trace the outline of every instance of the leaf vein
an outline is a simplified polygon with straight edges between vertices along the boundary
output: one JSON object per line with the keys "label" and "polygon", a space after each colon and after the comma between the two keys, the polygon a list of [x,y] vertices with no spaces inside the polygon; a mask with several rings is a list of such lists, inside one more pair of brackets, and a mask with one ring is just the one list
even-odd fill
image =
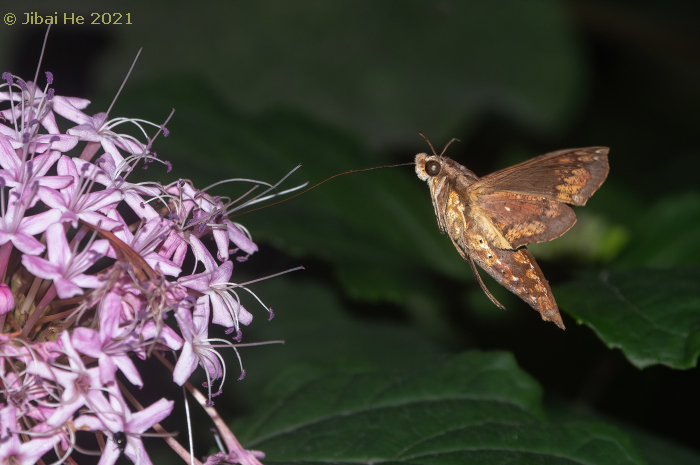
{"label": "leaf vein", "polygon": [[[308,421],[302,422],[263,436],[249,442],[247,446],[252,446],[279,436],[290,433],[303,428],[318,424],[331,419],[343,416],[348,416],[361,414],[387,408],[395,408],[402,407],[414,404],[429,402],[440,402],[456,400],[467,400],[495,402],[501,404],[513,406],[522,411],[527,413],[536,419],[534,414],[523,406],[510,400],[493,397],[471,396],[454,396],[450,397],[435,397],[437,398],[426,397],[419,399],[413,399],[409,401],[390,404],[373,405],[368,407],[358,408],[353,410],[333,412],[332,414],[320,416]],[[262,425],[262,420],[256,424],[256,430],[259,430]],[[266,419],[271,417],[272,413],[265,415]],[[274,407],[277,407],[282,401]]]}

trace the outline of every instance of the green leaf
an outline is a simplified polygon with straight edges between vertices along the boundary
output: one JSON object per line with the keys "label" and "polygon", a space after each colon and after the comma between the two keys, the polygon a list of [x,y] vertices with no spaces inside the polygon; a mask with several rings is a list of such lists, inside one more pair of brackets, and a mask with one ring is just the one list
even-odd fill
{"label": "green leaf", "polygon": [[630,424],[592,410],[583,404],[575,404],[559,402],[546,404],[546,412],[548,416],[558,422],[587,421],[601,421],[616,426],[627,434],[642,457],[651,465],[700,465],[700,456],[697,452],[671,440],[652,435]]}
{"label": "green leaf", "polygon": [[700,192],[690,192],[686,194],[663,198],[650,207],[637,221],[630,246],[615,266],[636,266],[665,267],[691,265],[700,264],[700,250],[696,245],[697,241],[700,236]]}
{"label": "green leaf", "polygon": [[637,367],[642,368],[655,364],[661,364],[682,369],[696,366],[700,350],[700,268],[674,268],[668,269],[640,269],[584,274],[566,285],[558,287],[554,291],[562,309],[593,329],[600,338],[611,348],[620,348],[628,359]]}
{"label": "green leaf", "polygon": [[277,384],[295,384],[281,395],[270,400],[271,406],[252,421],[244,422],[251,428],[240,437],[247,447],[266,451],[266,463],[305,463],[470,464],[519,463],[528,464],[644,464],[626,436],[613,427],[593,422],[572,422],[553,424],[544,421],[541,406],[541,390],[535,381],[517,367],[513,357],[506,353],[469,352],[418,369],[391,375],[385,373],[330,373],[313,375],[306,369],[301,374],[302,382],[293,382],[300,378],[292,369],[283,375]]}
{"label": "green leaf", "polygon": [[[289,366],[303,362],[315,369],[359,368],[376,370],[406,368],[441,356],[444,350],[414,327],[390,322],[372,321],[351,316],[349,310],[338,295],[329,287],[310,280],[300,271],[293,277],[279,277],[250,285],[250,289],[275,311],[275,317],[269,322],[264,321],[264,310],[249,296],[241,294],[242,304],[254,314],[255,323],[245,330],[245,341],[285,340],[284,346],[276,345],[249,348],[240,350],[248,374],[244,382],[237,384],[235,390],[237,396],[243,393],[253,399],[267,381]],[[236,356],[232,352],[224,355],[229,359],[228,366],[237,366]],[[237,271],[234,279],[241,281],[248,280]]]}
{"label": "green leaf", "polygon": [[700,465],[700,455],[695,451],[685,446],[644,432],[632,427],[624,425],[616,425],[630,436],[634,445],[647,462],[651,465],[665,465],[669,464],[678,465]]}
{"label": "green leaf", "polygon": [[539,259],[550,260],[560,257],[574,257],[582,261],[588,262],[597,260],[607,262],[611,261],[629,241],[629,234],[625,228],[620,225],[612,223],[602,216],[591,213],[585,210],[576,210],[577,222],[574,227],[561,237],[548,242],[527,245],[531,252]]}

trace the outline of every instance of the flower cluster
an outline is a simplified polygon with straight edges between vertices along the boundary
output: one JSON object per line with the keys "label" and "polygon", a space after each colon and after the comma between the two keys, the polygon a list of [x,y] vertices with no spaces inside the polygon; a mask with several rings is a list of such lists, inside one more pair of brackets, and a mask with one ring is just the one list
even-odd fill
{"label": "flower cluster", "polygon": [[[173,381],[182,387],[199,365],[207,376],[205,408],[213,406],[212,397],[220,393],[226,371],[217,347],[237,347],[232,341],[208,337],[209,324],[222,325],[235,342],[241,342],[241,326],[250,324],[253,317],[242,305],[235,290],[248,288],[231,282],[234,261],[243,261],[258,249],[245,228],[227,219],[232,211],[262,196],[232,200],[197,189],[187,180],[176,180],[170,184],[129,182],[134,169],[161,162],[169,173],[171,166],[151,151],[154,139],[168,129],[142,120],[109,117],[107,113],[85,114],[88,100],[54,95],[52,74],[47,72],[45,88],[4,72],[0,100],[10,107],[0,111],[0,274],[0,463],[35,463],[51,450],[61,463],[80,447],[76,440],[76,431],[94,431],[102,450],[100,464],[113,464],[122,453],[139,465],[151,463],[140,439],[144,432],[170,414],[174,401],[162,399],[145,408],[132,401],[116,377],[118,371],[135,387],[145,386],[134,361],[154,355],[175,354]],[[242,449],[231,435],[228,451],[211,457],[206,463],[229,461],[256,464],[258,455]],[[119,125],[132,123],[145,140],[116,132]],[[57,116],[74,124],[65,132],[59,131]],[[189,274],[182,271],[186,258],[194,263]],[[222,381],[217,391],[212,391],[216,379]],[[145,129],[154,126],[152,138]]]}

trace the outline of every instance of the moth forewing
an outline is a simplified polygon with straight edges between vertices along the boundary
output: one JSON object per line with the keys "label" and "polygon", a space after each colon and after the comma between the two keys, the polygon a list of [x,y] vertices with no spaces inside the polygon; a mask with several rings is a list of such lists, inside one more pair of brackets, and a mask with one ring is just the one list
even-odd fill
{"label": "moth forewing", "polygon": [[478,195],[500,192],[508,192],[540,197],[573,205],[582,206],[604,182],[609,171],[608,157],[609,147],[590,147],[585,148],[561,150],[542,155],[505,169],[497,171],[482,178],[472,186],[472,192]]}

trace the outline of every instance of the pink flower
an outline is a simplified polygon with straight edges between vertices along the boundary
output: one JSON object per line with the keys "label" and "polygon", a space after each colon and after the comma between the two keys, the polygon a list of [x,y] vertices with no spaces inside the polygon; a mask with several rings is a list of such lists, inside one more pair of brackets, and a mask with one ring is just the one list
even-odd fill
{"label": "pink flower", "polygon": [[[124,200],[134,211],[140,218],[151,219],[159,216],[155,209],[145,202],[142,196],[154,197],[162,192],[157,186],[145,184],[136,184],[127,182],[125,178],[128,174],[128,169],[132,168],[125,164],[118,169],[112,157],[104,155],[96,160],[95,165],[80,159],[73,159],[77,167],[84,176],[109,189],[119,191],[122,195]],[[126,168],[127,172],[123,172]]]}
{"label": "pink flower", "polygon": [[100,380],[104,385],[114,378],[117,369],[119,369],[132,384],[141,387],[143,383],[137,369],[127,354],[140,346],[140,342],[136,334],[132,334],[128,328],[120,329],[119,327],[121,312],[121,297],[114,293],[110,293],[101,301],[100,314],[100,326],[99,333],[93,329],[82,327],[75,328],[71,339],[74,347],[83,354],[98,359],[98,365],[100,372]]}
{"label": "pink flower", "polygon": [[[210,300],[213,313],[212,323],[221,325],[228,328],[231,327],[239,328],[239,323],[245,325],[249,325],[252,321],[253,316],[228,292],[227,287],[232,274],[233,264],[231,261],[227,261],[217,267],[213,267],[212,271],[206,271],[202,273],[189,276],[179,279],[178,283],[185,287],[195,290],[205,295],[205,300]],[[213,266],[210,262],[209,266]]]}
{"label": "pink flower", "polygon": [[59,223],[55,223],[48,228],[46,233],[48,249],[48,260],[33,256],[23,255],[22,262],[29,272],[41,278],[53,280],[59,298],[66,299],[83,293],[82,288],[96,288],[101,286],[102,282],[97,276],[82,274],[100,258],[106,254],[109,247],[109,242],[105,240],[96,240],[84,251],[76,254],[70,248],[67,241],[63,225]]}
{"label": "pink flower", "polygon": [[[60,212],[54,209],[28,217],[23,217],[26,210],[26,203],[17,198],[20,194],[13,189],[10,193],[10,200],[8,203],[7,210],[3,211],[3,215],[0,219],[0,245],[4,244],[11,241],[15,247],[25,254],[36,255],[44,251],[46,247],[32,236],[45,231],[49,225],[56,222],[60,217]],[[0,202],[4,205],[4,190],[0,182],[0,190],[3,198]]]}
{"label": "pink flower", "polygon": [[24,134],[15,133],[13,130],[8,130],[7,126],[0,125],[0,133],[7,138],[14,149],[31,151],[33,153],[43,153],[49,150],[55,150],[59,152],[67,152],[74,148],[78,143],[78,139],[73,136],[61,134],[40,134],[31,139],[31,143],[25,142],[25,138]]}
{"label": "pink flower", "polygon": [[[89,105],[90,101],[85,99],[74,97],[48,96],[32,82],[25,82],[26,90],[17,90],[10,92],[0,92],[0,101],[6,101],[11,100],[19,103],[8,110],[0,111],[0,115],[6,119],[9,123],[14,123],[16,117],[19,121],[22,117],[27,121],[38,119],[50,134],[59,134],[60,131],[56,123],[54,114],[52,109],[57,109],[62,112],[64,107],[69,106],[76,109],[84,109]],[[20,87],[16,83],[14,87]],[[2,78],[7,77],[5,73]],[[11,81],[12,76],[8,77]]]}
{"label": "pink flower", "polygon": [[[105,432],[110,439],[106,444],[98,465],[113,465],[123,452],[133,463],[141,465],[148,465],[152,463],[146,452],[140,437],[145,431],[168,416],[173,408],[173,402],[163,398],[143,410],[133,413],[129,410],[120,394],[116,391],[110,395],[111,409],[95,412],[97,416],[87,415],[81,416],[74,421],[75,428],[86,429]],[[115,437],[120,440],[125,438],[126,443],[116,444]]]}
{"label": "pink flower", "polygon": [[68,221],[72,223],[73,227],[77,229],[78,219],[95,226],[100,224],[101,229],[110,231],[121,224],[107,217],[106,213],[114,209],[121,200],[122,196],[119,192],[111,189],[89,192],[89,182],[78,174],[74,160],[66,156],[62,156],[57,163],[57,170],[60,177],[70,178],[72,182],[58,192],[53,189],[39,189],[38,195],[45,204],[62,212],[61,221]]}
{"label": "pink flower", "polygon": [[21,441],[20,436],[21,430],[16,420],[17,409],[12,406],[6,406],[0,409],[0,463],[6,464],[33,465],[58,442],[59,437],[49,435],[43,436],[36,436],[30,441]]}
{"label": "pink flower", "polygon": [[124,160],[119,151],[119,147],[131,154],[142,154],[145,150],[145,146],[132,136],[124,134],[119,134],[113,131],[112,128],[128,120],[121,118],[114,120],[107,120],[107,113],[98,113],[91,117],[87,115],[71,105],[63,105],[60,107],[54,107],[54,111],[64,117],[79,124],[66,132],[69,134],[78,137],[81,141],[99,142],[107,154],[109,154],[117,165],[121,164]]}
{"label": "pink flower", "polygon": [[210,309],[206,297],[200,297],[197,301],[193,312],[186,308],[180,307],[175,314],[180,329],[184,337],[184,345],[177,363],[173,372],[173,381],[179,385],[183,385],[188,379],[199,363],[204,369],[206,374],[208,386],[211,386],[211,379],[217,379],[223,375],[222,366],[219,361],[220,355],[211,345],[208,338],[208,330]]}
{"label": "pink flower", "polygon": [[0,175],[7,186],[12,187],[19,185],[32,185],[35,180],[40,186],[44,186],[56,189],[61,189],[67,187],[73,181],[70,177],[64,176],[44,176],[47,172],[60,156],[60,152],[53,150],[47,152],[39,155],[28,161],[20,159],[12,145],[6,137],[0,135],[0,164],[4,169],[0,170]]}
{"label": "pink flower", "polygon": [[[165,242],[169,235],[174,234],[174,225],[169,221],[159,217],[153,218],[141,226],[135,235],[130,232],[128,227],[116,211],[113,211],[108,215],[122,226],[114,231],[115,236],[131,247],[135,252],[139,253],[150,266],[155,270],[160,270],[163,274],[171,276],[179,276],[181,272],[181,268],[160,254],[156,252],[164,241]],[[113,254],[110,250],[110,256],[116,259],[116,254]]]}
{"label": "pink flower", "polygon": [[[135,386],[160,390],[161,384],[142,378],[132,357],[148,358],[169,349],[177,359],[172,380],[182,386],[199,364],[204,368],[211,403],[213,380],[226,380],[226,366],[217,349],[224,347],[238,349],[231,341],[208,337],[211,322],[236,330],[252,322],[252,315],[241,306],[235,290],[248,288],[230,282],[234,264],[229,259],[229,243],[250,255],[258,249],[245,227],[227,220],[230,206],[240,202],[207,194],[182,179],[166,186],[154,181],[132,183],[125,180],[137,167],[159,162],[172,167],[149,150],[156,137],[169,135],[164,122],[161,126],[138,119],[108,118],[107,112],[89,116],[83,112],[88,100],[55,96],[52,73],[47,72],[45,89],[4,72],[0,86],[0,102],[7,101],[0,115],[0,250],[0,327],[12,328],[0,336],[0,377],[4,391],[0,395],[0,463],[36,463],[53,445],[61,463],[73,460],[70,455],[79,448],[81,439],[76,440],[75,430],[97,430],[108,437],[99,464],[112,465],[122,454],[142,465],[151,464],[140,438],[146,430],[170,414],[174,403],[163,398],[144,410],[132,413],[122,397],[125,392],[115,378],[117,370]],[[229,430],[224,441],[230,452],[215,459],[260,465],[256,454],[243,449]],[[134,124],[146,140],[114,131],[122,123]],[[56,114],[78,124],[61,134]],[[63,154],[80,142],[84,145],[79,158]],[[191,276],[181,271],[187,257],[195,256]],[[222,432],[227,430],[210,409],[206,409]],[[279,185],[246,180],[269,187],[253,201]],[[22,292],[22,304],[13,314],[17,292]],[[146,131],[147,124],[159,128],[151,138]],[[88,240],[88,224],[99,228]],[[215,242],[217,261],[207,247]],[[175,322],[165,320],[174,314]]]}
{"label": "pink flower", "polygon": [[[68,357],[69,369],[63,370],[38,360],[33,360],[27,364],[27,372],[38,376],[50,382],[54,382],[64,387],[59,404],[45,423],[56,428],[72,418],[73,414],[81,407],[86,406],[95,411],[104,411],[110,408],[102,394],[103,384],[100,380],[99,368],[86,368],[81,358],[73,347],[68,332],[62,332],[60,338],[63,350]],[[113,377],[105,384],[114,383]]]}
{"label": "pink flower", "polygon": [[242,225],[234,223],[227,219],[224,203],[217,197],[213,197],[203,192],[198,192],[188,183],[179,183],[168,188],[168,192],[179,196],[183,211],[177,216],[184,217],[192,210],[193,219],[189,221],[188,226],[193,226],[198,234],[201,234],[209,227],[217,245],[217,254],[220,261],[226,261],[229,256],[229,241],[249,255],[259,250],[257,245],[252,241],[248,232]]}

